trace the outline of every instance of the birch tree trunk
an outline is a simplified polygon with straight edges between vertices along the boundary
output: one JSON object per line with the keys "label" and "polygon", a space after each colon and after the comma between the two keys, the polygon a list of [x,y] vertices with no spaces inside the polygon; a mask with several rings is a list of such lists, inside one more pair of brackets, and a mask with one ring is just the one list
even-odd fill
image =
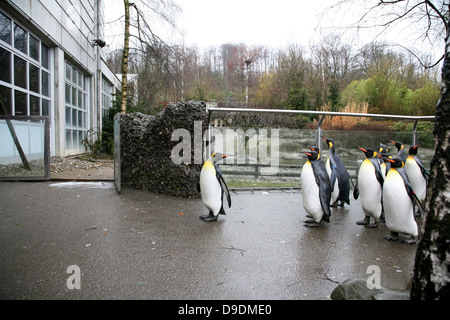
{"label": "birch tree trunk", "polygon": [[122,81],[121,100],[122,98],[121,105],[121,114],[125,114],[127,105],[127,85],[128,63],[129,46],[130,30],[130,3],[128,0],[124,0],[125,14],[125,25],[124,40],[124,44],[122,62]]}
{"label": "birch tree trunk", "polygon": [[427,212],[423,234],[416,252],[414,273],[411,291],[411,300],[450,300],[450,294],[450,169],[450,36],[450,25],[447,25],[445,54],[442,72],[442,96],[436,108],[436,118],[434,130],[435,142],[435,153],[431,163],[430,176],[428,188],[428,198],[426,206]]}

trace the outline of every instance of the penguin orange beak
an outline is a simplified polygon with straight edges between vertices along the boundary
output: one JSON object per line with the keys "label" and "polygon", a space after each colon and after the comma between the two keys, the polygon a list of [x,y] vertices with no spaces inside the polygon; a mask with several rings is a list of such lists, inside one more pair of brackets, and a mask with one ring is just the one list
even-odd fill
{"label": "penguin orange beak", "polygon": [[356,147],[364,152],[367,152],[367,150],[361,147],[357,146]]}
{"label": "penguin orange beak", "polygon": [[309,156],[313,155],[312,154],[308,152],[304,152],[305,155]]}
{"label": "penguin orange beak", "polygon": [[386,160],[392,163],[395,163],[395,160],[387,158],[386,159]]}

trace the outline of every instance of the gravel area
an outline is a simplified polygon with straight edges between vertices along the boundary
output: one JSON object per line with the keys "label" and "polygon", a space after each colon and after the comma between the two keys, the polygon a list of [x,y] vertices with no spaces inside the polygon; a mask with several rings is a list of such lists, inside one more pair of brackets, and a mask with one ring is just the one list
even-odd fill
{"label": "gravel area", "polygon": [[112,180],[114,177],[114,159],[107,157],[108,158],[97,159],[81,156],[77,156],[73,157],[52,157],[50,164],[51,179],[66,180],[64,179],[72,180],[76,179],[81,180]]}

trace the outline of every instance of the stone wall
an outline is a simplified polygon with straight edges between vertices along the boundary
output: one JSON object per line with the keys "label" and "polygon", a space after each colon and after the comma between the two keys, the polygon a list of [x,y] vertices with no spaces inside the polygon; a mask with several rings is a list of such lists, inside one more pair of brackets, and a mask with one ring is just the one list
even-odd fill
{"label": "stone wall", "polygon": [[[200,196],[197,190],[197,185],[202,164],[194,164],[194,121],[202,121],[202,138],[207,126],[207,115],[205,102],[191,101],[170,104],[162,112],[155,116],[138,113],[132,113],[121,116],[120,121],[121,145],[121,185],[124,187],[149,190],[155,192],[176,196],[190,198],[196,198]],[[172,133],[178,129],[186,129],[191,135],[191,164],[174,164],[171,158],[172,149],[181,141],[171,141]],[[202,148],[202,140],[195,148]]]}

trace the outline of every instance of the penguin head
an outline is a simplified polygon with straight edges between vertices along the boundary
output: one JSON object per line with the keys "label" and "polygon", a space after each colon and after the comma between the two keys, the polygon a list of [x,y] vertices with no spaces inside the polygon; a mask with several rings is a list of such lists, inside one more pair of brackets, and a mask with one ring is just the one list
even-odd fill
{"label": "penguin head", "polygon": [[304,153],[307,157],[309,161],[314,161],[319,159],[319,153],[315,151],[310,151],[308,152],[304,152]]}
{"label": "penguin head", "polygon": [[308,146],[307,148],[311,150],[312,151],[314,151],[318,153],[318,158],[320,158],[320,148],[316,146]]}
{"label": "penguin head", "polygon": [[327,144],[330,150],[334,145],[334,141],[331,138],[327,138],[323,136],[321,136],[323,139]]}
{"label": "penguin head", "polygon": [[387,153],[389,151],[386,145],[381,143],[380,142],[380,147],[378,151],[379,154]]}
{"label": "penguin head", "polygon": [[409,155],[413,156],[417,155],[419,145],[414,145],[416,146],[411,146],[409,150]]}
{"label": "penguin head", "polygon": [[404,148],[404,146],[402,142],[396,141],[389,139],[388,140],[395,145],[398,151],[399,151]]}
{"label": "penguin head", "polygon": [[404,164],[402,160],[398,158],[385,158],[383,157],[384,160],[389,162],[391,163],[391,167],[396,168],[400,168],[404,166]]}
{"label": "penguin head", "polygon": [[362,151],[363,151],[367,158],[371,158],[377,156],[377,152],[374,150],[370,148],[363,148],[358,146],[354,146],[356,147]]}
{"label": "penguin head", "polygon": [[227,157],[228,157],[228,155],[217,152],[216,152],[212,154],[211,159],[216,163],[221,160]]}

